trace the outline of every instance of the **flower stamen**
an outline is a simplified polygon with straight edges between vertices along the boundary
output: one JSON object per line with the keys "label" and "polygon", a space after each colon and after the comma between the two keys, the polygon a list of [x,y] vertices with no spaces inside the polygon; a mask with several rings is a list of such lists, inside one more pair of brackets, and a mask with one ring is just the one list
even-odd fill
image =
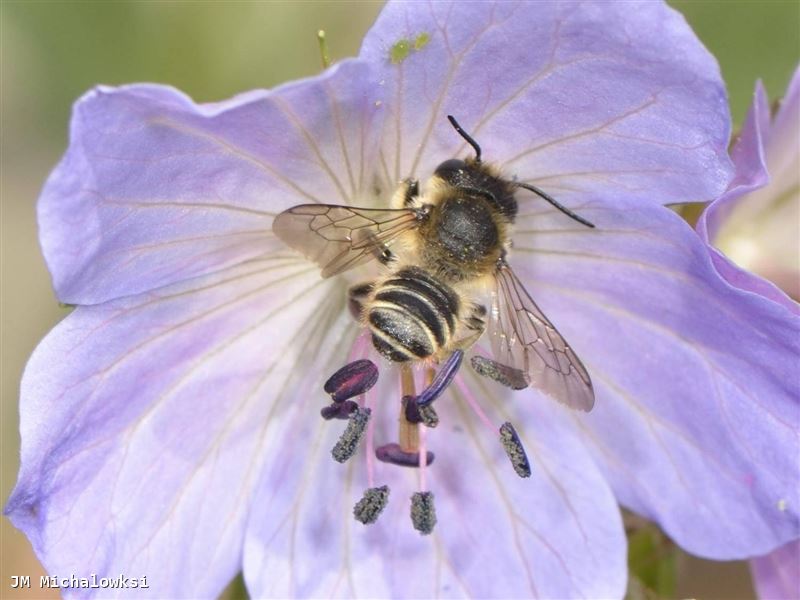
{"label": "flower stamen", "polygon": [[439,370],[435,377],[427,386],[416,399],[418,406],[427,406],[439,397],[449,385],[460,367],[463,357],[463,350],[455,350],[448,358]]}
{"label": "flower stamen", "polygon": [[520,370],[497,362],[479,355],[476,355],[471,358],[471,364],[474,370],[481,376],[486,377],[514,390],[518,390],[525,389],[529,385],[525,378],[524,373]]}
{"label": "flower stamen", "polygon": [[[416,454],[419,450],[419,427],[418,422],[412,422],[407,419],[401,404],[398,435],[399,441],[399,448],[405,453],[412,453]],[[409,367],[404,365],[400,368],[401,390],[403,397],[415,397],[415,387],[413,373]]]}
{"label": "flower stamen", "polygon": [[422,423],[431,428],[435,428],[439,422],[438,416],[432,404],[450,384],[459,368],[463,358],[463,351],[457,350],[451,354],[437,373],[431,368],[426,369],[426,384],[421,394],[415,398],[413,394],[403,395],[401,415],[408,423],[415,424]]}
{"label": "flower stamen", "polygon": [[414,528],[425,536],[432,532],[437,521],[434,503],[434,496],[432,492],[423,491],[421,492],[416,492],[412,495],[411,502],[411,520]]}
{"label": "flower stamen", "polygon": [[411,423],[423,423],[426,427],[435,428],[439,423],[439,418],[432,404],[423,406],[419,406],[413,396],[404,396],[402,400],[403,413],[407,421]]}
{"label": "flower stamen", "polygon": [[[374,441],[375,419],[370,419],[367,427],[365,443],[366,449],[366,464],[368,485],[373,488],[375,484],[374,469]],[[365,395],[364,400],[365,408],[371,411],[373,410],[373,403],[370,396]]]}
{"label": "flower stamen", "polygon": [[505,422],[499,429],[501,442],[516,473],[523,478],[530,477],[531,473],[531,468],[523,445],[513,425],[509,422]]}
{"label": "flower stamen", "polygon": [[353,513],[356,520],[364,524],[370,524],[375,522],[388,503],[388,498],[390,492],[388,486],[384,485],[379,487],[372,487],[365,490],[363,497],[354,505]]}
{"label": "flower stamen", "polygon": [[[403,450],[399,444],[395,443],[390,443],[379,447],[375,451],[375,455],[377,459],[383,462],[393,464],[398,466],[419,467],[420,465],[422,453],[419,451],[408,452]],[[433,451],[425,451],[425,466],[432,464],[434,457]]]}
{"label": "flower stamen", "polygon": [[[422,492],[426,491],[426,470],[428,462],[427,457],[426,440],[427,442],[427,429],[424,427],[419,427],[419,434],[420,446],[418,463],[419,469],[419,491]],[[426,379],[429,380],[433,375],[433,369],[428,369],[426,373]]]}
{"label": "flower stamen", "polygon": [[374,386],[378,379],[378,368],[373,362],[367,359],[360,359],[347,364],[335,372],[324,384],[324,391],[330,395],[334,403],[339,403],[359,395],[363,394]]}
{"label": "flower stamen", "polygon": [[333,457],[338,463],[343,463],[353,456],[364,433],[370,418],[371,412],[370,408],[358,408],[354,413],[350,415],[347,426],[345,430],[331,451]]}
{"label": "flower stamen", "polygon": [[357,402],[351,400],[347,400],[342,402],[335,402],[327,406],[323,407],[320,411],[321,416],[326,420],[339,419],[348,419],[359,407]]}
{"label": "flower stamen", "polygon": [[[531,467],[524,447],[513,425],[509,422],[505,422],[499,427],[500,441],[515,471],[520,477],[525,478],[530,477],[531,473]],[[472,395],[465,383],[459,379],[456,384],[460,392],[483,425],[494,432],[498,431],[483,411],[477,401]]]}

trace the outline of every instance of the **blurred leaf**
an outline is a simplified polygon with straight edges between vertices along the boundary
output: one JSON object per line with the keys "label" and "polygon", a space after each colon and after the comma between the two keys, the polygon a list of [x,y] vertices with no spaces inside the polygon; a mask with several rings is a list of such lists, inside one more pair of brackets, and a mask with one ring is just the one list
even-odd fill
{"label": "blurred leaf", "polygon": [[[751,102],[756,79],[762,79],[771,98],[783,95],[800,56],[800,1],[780,1],[762,2],[750,0],[668,0],[670,5],[682,12],[698,36],[719,61],[722,73],[728,87],[734,124],[740,125]],[[773,40],[781,40],[778,45]]]}
{"label": "blurred leaf", "polygon": [[631,600],[642,598],[648,600],[674,597],[677,579],[677,548],[654,524],[638,524],[633,528],[628,529],[628,562],[630,577],[628,596]]}
{"label": "blurred leaf", "polygon": [[628,586],[626,591],[625,600],[658,600],[658,596],[653,591],[649,589],[633,574],[629,574]]}
{"label": "blurred leaf", "polygon": [[243,578],[243,574],[240,572],[228,585],[219,597],[219,600],[249,600],[249,595]]}
{"label": "blurred leaf", "polygon": [[75,99],[96,84],[119,85],[140,80],[174,85],[198,101],[217,101],[251,88],[268,88],[299,77],[314,75],[320,71],[318,46],[315,37],[319,29],[326,29],[332,60],[357,54],[361,39],[382,6],[373,2],[208,2],[189,0],[182,2],[142,2],[136,1],[90,2],[68,0],[56,2],[3,2],[3,28],[12,30],[20,43],[12,47],[3,46],[6,61],[26,64],[25,92],[40,114],[34,122],[46,119],[41,133],[52,136],[51,142],[63,146],[70,107]]}

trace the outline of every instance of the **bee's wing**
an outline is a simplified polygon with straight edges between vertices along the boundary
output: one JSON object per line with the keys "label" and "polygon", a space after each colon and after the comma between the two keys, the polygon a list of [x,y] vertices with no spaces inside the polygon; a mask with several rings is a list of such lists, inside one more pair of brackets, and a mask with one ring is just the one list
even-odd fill
{"label": "bee's wing", "polygon": [[412,209],[371,209],[319,204],[308,204],[293,207],[279,214],[275,219],[272,227],[275,234],[290,247],[299,251],[322,268],[322,276],[326,278],[379,257],[388,244],[400,234],[418,226],[417,213]]}
{"label": "bee's wing", "polygon": [[504,264],[498,270],[492,308],[488,328],[495,360],[499,363],[519,370],[527,383],[572,408],[585,411],[591,410],[594,403],[594,392],[588,372],[575,353],[535,303],[509,266]]}

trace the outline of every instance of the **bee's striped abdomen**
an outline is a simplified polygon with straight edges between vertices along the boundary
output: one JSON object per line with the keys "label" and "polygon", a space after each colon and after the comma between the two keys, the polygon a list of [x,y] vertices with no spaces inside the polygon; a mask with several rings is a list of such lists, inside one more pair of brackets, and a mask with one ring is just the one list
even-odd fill
{"label": "bee's striped abdomen", "polygon": [[454,334],[459,306],[459,301],[454,291],[444,284],[435,280],[423,270],[415,267],[409,267],[400,270],[378,286],[369,307],[367,318],[372,334],[373,343],[378,351],[391,360],[398,362],[425,359],[437,353],[440,348],[447,345]]}

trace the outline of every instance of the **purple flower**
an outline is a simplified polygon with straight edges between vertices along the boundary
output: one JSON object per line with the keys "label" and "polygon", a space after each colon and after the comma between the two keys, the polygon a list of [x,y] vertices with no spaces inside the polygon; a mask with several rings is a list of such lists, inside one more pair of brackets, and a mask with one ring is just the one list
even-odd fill
{"label": "purple flower", "polygon": [[751,569],[756,590],[760,598],[764,600],[780,600],[800,597],[800,539],[785,545],[767,555],[751,560]]}
{"label": "purple flower", "polygon": [[[688,551],[724,560],[762,554],[798,536],[796,404],[792,382],[798,323],[768,300],[733,287],[719,276],[695,232],[662,204],[715,198],[726,188],[732,169],[726,153],[729,119],[718,67],[678,14],[661,4],[481,3],[389,3],[367,36],[359,58],[342,62],[318,77],[200,107],[173,89],[150,85],[95,89],[76,104],[68,153],[47,182],[39,204],[42,245],[60,300],[80,305],[36,348],[22,380],[22,467],[6,510],[53,575],[147,576],[151,596],[214,596],[241,569],[253,597],[332,596],[622,597],[625,589],[625,539],[617,502],[655,521]],[[270,233],[273,216],[295,204],[317,202],[384,208],[402,178],[428,178],[441,161],[473,152],[444,119],[453,113],[507,177],[538,185],[597,226],[589,231],[534,195],[520,194],[510,262],[520,279],[588,367],[597,402],[589,415],[569,410],[532,389],[513,393],[465,368],[435,405],[441,425],[420,435],[436,462],[418,471],[378,462],[370,449],[394,441],[401,396],[396,369],[379,358],[380,379],[363,401],[372,412],[365,438],[354,456],[341,465],[329,456],[345,424],[321,419],[324,380],[339,367],[372,351],[346,308],[346,288],[378,272],[373,263],[329,279]],[[494,430],[485,429],[469,406],[477,405],[493,428],[511,421],[529,457],[531,477],[518,478]],[[411,496],[421,490],[434,492],[437,524],[429,537],[411,527]],[[363,526],[351,514],[366,488],[389,487],[388,504],[374,524]]]}
{"label": "purple flower", "polygon": [[[800,128],[800,68],[795,73],[777,114],[771,119],[766,92],[759,81],[756,86],[753,103],[739,138],[732,152],[736,175],[726,193],[709,205],[698,220],[698,233],[707,242],[711,257],[721,276],[735,286],[758,294],[782,307],[789,313],[800,313],[797,303],[786,295],[800,296],[800,268],[797,263],[797,241],[800,236],[800,172],[797,168],[800,152],[796,137]],[[751,567],[756,588],[761,598],[792,598],[800,596],[800,541],[795,540],[765,556],[752,560]],[[766,281],[754,273],[758,273],[773,281]]]}
{"label": "purple flower", "polygon": [[698,220],[697,231],[709,245],[713,260],[721,275],[735,286],[752,291],[783,305],[791,311],[799,312],[797,303],[786,296],[800,297],[800,267],[797,256],[797,241],[800,236],[800,173],[797,166],[800,155],[797,137],[800,126],[800,68],[795,73],[777,114],[771,119],[768,99],[762,84],[758,81],[754,94],[754,100],[732,154],[736,175],[725,194],[710,204]]}

